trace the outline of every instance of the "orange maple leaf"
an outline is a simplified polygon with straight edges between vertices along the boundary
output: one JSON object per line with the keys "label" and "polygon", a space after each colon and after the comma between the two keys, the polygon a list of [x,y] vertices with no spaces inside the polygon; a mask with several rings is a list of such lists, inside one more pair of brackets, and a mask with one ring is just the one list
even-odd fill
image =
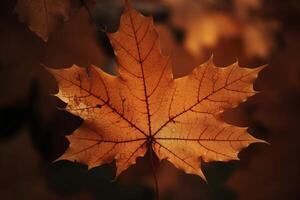
{"label": "orange maple leaf", "polygon": [[225,109],[235,107],[239,103],[255,93],[252,84],[262,67],[254,69],[242,68],[235,63],[225,68],[220,68],[213,65],[212,59],[194,69],[190,75],[173,80],[171,62],[169,57],[161,56],[158,35],[154,27],[152,18],[142,16],[127,4],[122,16],[119,30],[108,35],[115,52],[117,59],[119,76],[113,76],[106,73],[97,67],[92,66],[87,69],[76,66],[64,69],[49,69],[58,82],[59,88],[58,97],[69,105],[65,108],[70,112],[84,119],[84,123],[71,135],[67,137],[70,143],[69,148],[60,158],[87,164],[89,168],[108,163],[115,159],[117,168],[117,176],[135,162],[137,157],[144,156],[148,148],[153,150],[160,159],[166,159],[185,172],[198,175],[205,179],[200,167],[201,158],[205,161],[225,161],[238,159],[237,155],[241,149],[255,142],[265,142],[249,135],[246,129],[227,124],[218,118],[219,114]]}

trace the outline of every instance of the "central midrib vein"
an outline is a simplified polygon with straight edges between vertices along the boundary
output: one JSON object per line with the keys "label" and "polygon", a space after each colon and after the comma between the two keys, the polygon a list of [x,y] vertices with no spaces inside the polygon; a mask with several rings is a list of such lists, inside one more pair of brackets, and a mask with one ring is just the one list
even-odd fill
{"label": "central midrib vein", "polygon": [[147,94],[147,90],[145,78],[144,72],[144,68],[142,58],[141,60],[140,50],[137,38],[135,27],[133,21],[131,12],[129,12],[130,20],[133,29],[134,37],[138,53],[139,59],[139,64],[141,67],[142,77],[143,81],[144,93],[146,106],[147,114],[148,123],[149,133],[149,137],[152,137],[151,122],[150,116],[151,118],[149,104]]}

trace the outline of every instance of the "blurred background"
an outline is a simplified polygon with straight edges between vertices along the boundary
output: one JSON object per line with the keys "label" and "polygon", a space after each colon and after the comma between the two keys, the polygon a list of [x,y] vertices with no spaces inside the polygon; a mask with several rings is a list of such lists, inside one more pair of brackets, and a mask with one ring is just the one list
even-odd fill
{"label": "blurred background", "polygon": [[[239,200],[272,200],[283,199],[287,200],[300,199],[299,185],[300,177],[300,85],[300,64],[299,60],[300,38],[300,2],[295,0],[132,0],[132,5],[145,15],[153,15],[157,30],[160,34],[162,53],[172,57],[175,78],[189,74],[193,68],[205,61],[213,54],[216,66],[226,66],[238,60],[241,66],[254,67],[264,64],[269,64],[260,74],[254,87],[261,92],[236,108],[228,111],[222,116],[226,122],[240,126],[248,126],[251,134],[258,138],[268,141],[271,145],[255,144],[239,153],[240,161],[204,163],[203,170],[208,180],[207,184],[197,176],[186,174],[165,161],[155,163],[158,177],[161,200]],[[117,30],[123,6],[123,0],[73,0],[69,18],[57,26],[49,35],[49,40],[45,42],[20,21],[14,11],[16,0],[1,0],[0,5],[0,200],[33,200],[37,199],[54,200],[99,200],[124,199],[129,200],[154,199],[153,180],[147,154],[114,181],[115,163],[87,170],[87,166],[67,161],[54,162],[65,150],[69,145],[64,136],[72,133],[82,123],[81,119],[60,109],[66,105],[51,94],[58,92],[55,80],[41,65],[57,68],[70,66],[76,64],[85,67],[91,64],[97,65],[109,73],[115,74],[115,64],[113,52],[105,33]]]}

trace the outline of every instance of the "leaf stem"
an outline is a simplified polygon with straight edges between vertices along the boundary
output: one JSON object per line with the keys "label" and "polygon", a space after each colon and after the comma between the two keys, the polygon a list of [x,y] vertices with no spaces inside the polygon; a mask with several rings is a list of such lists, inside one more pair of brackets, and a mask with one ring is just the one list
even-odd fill
{"label": "leaf stem", "polygon": [[159,188],[158,181],[155,168],[153,156],[153,149],[151,148],[149,148],[150,154],[150,160],[152,172],[155,184],[155,200],[159,200]]}

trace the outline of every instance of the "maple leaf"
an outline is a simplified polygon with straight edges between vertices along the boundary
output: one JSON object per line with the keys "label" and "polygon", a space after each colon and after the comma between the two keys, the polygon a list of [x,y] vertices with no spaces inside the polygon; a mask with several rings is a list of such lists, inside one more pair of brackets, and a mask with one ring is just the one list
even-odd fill
{"label": "maple leaf", "polygon": [[224,109],[234,107],[251,95],[256,93],[253,88],[253,83],[258,73],[263,67],[252,69],[240,67],[235,63],[225,68],[220,68],[213,65],[212,58],[205,63],[194,69],[190,75],[173,80],[171,61],[168,56],[161,56],[158,35],[154,27],[152,18],[143,16],[133,9],[130,5],[126,4],[118,32],[107,34],[114,49],[118,65],[118,76],[109,75],[97,67],[82,68],[75,65],[69,68],[61,69],[49,69],[58,82],[59,92],[55,95],[68,104],[66,109],[70,112],[83,118],[84,122],[73,134],[67,137],[70,143],[69,147],[59,159],[66,159],[87,164],[89,168],[101,165],[116,160],[117,176],[135,162],[137,157],[144,156],[147,150],[152,149],[160,159],[166,159],[185,172],[198,175],[205,179],[200,167],[201,158],[205,161],[225,161],[238,159],[237,155],[241,149],[255,142],[264,142],[248,134],[245,128],[238,127],[225,123],[218,117]]}
{"label": "maple leaf", "polygon": [[18,0],[15,8],[15,12],[19,15],[19,19],[21,22],[25,22],[29,25],[30,30],[34,32],[45,41],[49,40],[48,39],[49,33],[53,32],[53,31],[61,22],[69,19],[69,13],[73,5],[74,1],[70,0],[57,0],[59,1],[53,0]]}

